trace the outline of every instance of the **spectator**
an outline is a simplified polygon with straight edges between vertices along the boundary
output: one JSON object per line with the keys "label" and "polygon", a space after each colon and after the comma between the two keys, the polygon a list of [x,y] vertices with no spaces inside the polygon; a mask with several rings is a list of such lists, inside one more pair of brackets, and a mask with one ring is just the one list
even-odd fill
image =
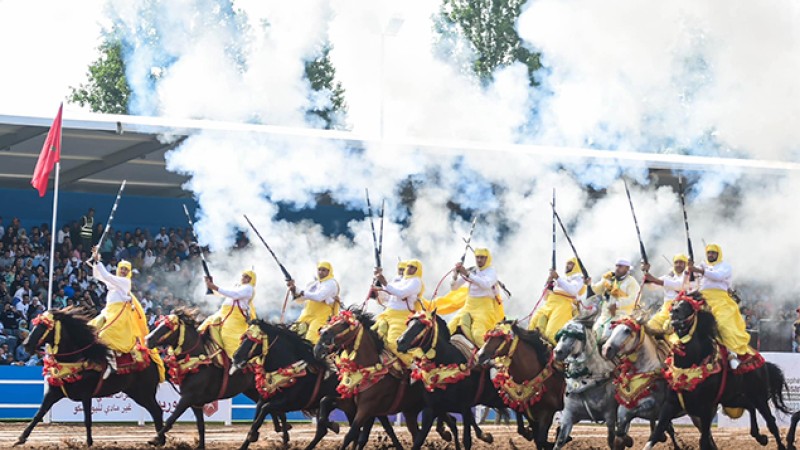
{"label": "spectator", "polygon": [[13,355],[9,354],[7,348],[8,348],[8,344],[2,344],[2,346],[0,346],[0,366],[5,365],[10,365],[14,360]]}
{"label": "spectator", "polygon": [[[17,345],[16,349],[14,353],[15,358],[17,362],[25,363],[30,357],[30,356],[25,349],[23,345]],[[27,338],[29,333],[25,333],[20,335],[20,342],[23,342]],[[6,345],[8,344],[3,344]]]}
{"label": "spectator", "polygon": [[9,332],[16,331],[19,327],[19,321],[21,317],[20,313],[13,307],[11,303],[6,303],[4,307],[2,318],[0,318],[0,321],[2,321],[4,328]]}
{"label": "spectator", "polygon": [[45,354],[45,350],[40,348],[29,358],[25,365],[30,367],[35,366],[39,366],[43,365],[43,362]]}
{"label": "spectator", "polygon": [[80,231],[80,235],[82,245],[83,243],[83,248],[88,249],[93,246],[94,224],[94,212],[95,212],[93,208],[89,208],[88,213],[81,218]]}
{"label": "spectator", "polygon": [[16,304],[16,308],[22,317],[27,317],[28,312],[30,305],[30,299],[28,294],[24,293],[21,301]]}
{"label": "spectator", "polygon": [[27,295],[29,299],[33,296],[33,292],[30,286],[30,281],[26,279],[23,282],[22,286],[18,289],[16,291],[14,295],[14,301],[17,302],[22,300],[24,295]]}
{"label": "spectator", "polygon": [[69,229],[70,229],[69,225],[64,225],[63,228],[58,231],[56,237],[56,241],[58,245],[63,245],[66,238],[69,238]]}
{"label": "spectator", "polygon": [[159,243],[164,247],[168,245],[170,240],[165,227],[161,227],[160,231],[159,232],[154,239],[155,241]]}

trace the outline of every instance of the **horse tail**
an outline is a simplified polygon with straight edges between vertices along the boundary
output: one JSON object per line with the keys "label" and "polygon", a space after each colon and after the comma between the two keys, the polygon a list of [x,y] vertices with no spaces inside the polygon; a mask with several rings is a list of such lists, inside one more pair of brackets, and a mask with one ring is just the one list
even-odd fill
{"label": "horse tail", "polygon": [[786,414],[792,414],[792,412],[786,404],[784,396],[785,391],[788,391],[788,386],[786,382],[785,377],[781,369],[776,365],[767,361],[765,364],[767,371],[769,391],[770,398],[775,408],[780,411]]}

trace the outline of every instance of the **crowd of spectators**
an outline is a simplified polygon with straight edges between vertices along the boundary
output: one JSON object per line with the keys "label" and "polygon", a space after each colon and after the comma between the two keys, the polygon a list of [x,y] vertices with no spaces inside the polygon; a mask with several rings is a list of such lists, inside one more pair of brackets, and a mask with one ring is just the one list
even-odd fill
{"label": "crowd of spectators", "polygon": [[[130,230],[110,230],[100,249],[103,262],[111,273],[115,273],[117,262],[123,259],[130,261],[134,267],[133,291],[142,304],[151,326],[161,314],[168,314],[176,307],[185,305],[200,273],[199,249],[191,238],[191,231],[187,228],[162,228],[157,231],[138,228]],[[28,335],[32,320],[47,309],[48,276],[51,234],[48,224],[24,224],[16,217],[6,223],[0,216],[0,304],[2,308],[0,319],[0,365],[40,365],[42,354],[28,355],[20,344]],[[52,308],[61,308],[74,305],[82,306],[99,312],[105,305],[105,286],[92,278],[90,266],[83,262],[89,259],[92,246],[97,245],[104,230],[101,223],[91,223],[91,235],[85,227],[90,214],[66,224],[56,232]]]}

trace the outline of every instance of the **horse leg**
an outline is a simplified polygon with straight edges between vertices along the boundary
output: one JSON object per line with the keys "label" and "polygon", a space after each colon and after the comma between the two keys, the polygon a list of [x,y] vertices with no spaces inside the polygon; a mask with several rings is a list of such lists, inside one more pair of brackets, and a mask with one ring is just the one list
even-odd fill
{"label": "horse leg", "polygon": [[433,411],[431,407],[426,406],[422,412],[422,423],[419,432],[415,438],[413,446],[413,450],[419,450],[423,446],[429,432],[433,424],[434,419],[434,415]]}
{"label": "horse leg", "polygon": [[270,410],[270,403],[262,399],[256,404],[256,414],[244,442],[240,447],[241,450],[244,450],[248,448],[250,443],[258,441],[259,436],[259,430]]}
{"label": "horse leg", "polygon": [[449,430],[444,430],[440,432],[440,436],[447,442],[455,442],[456,450],[460,450],[460,446],[458,438],[458,426],[457,422],[454,417],[446,413],[444,413],[439,419],[448,426]]}
{"label": "horse leg", "polygon": [[[674,429],[672,429],[671,421],[678,411],[677,401],[672,401],[668,398],[664,403],[664,405],[661,410],[655,427],[651,429],[651,433],[644,449],[649,450],[658,443],[666,440],[665,434],[668,430],[672,430],[670,436],[674,436]],[[673,438],[673,442],[677,449],[678,447],[674,437]]]}
{"label": "horse leg", "polygon": [[162,446],[166,443],[166,435],[180,416],[191,406],[192,401],[187,397],[182,396],[179,400],[173,412],[164,424],[164,426],[158,431],[156,437],[147,442],[149,445]]}
{"label": "horse leg", "polygon": [[441,416],[436,418],[436,430],[440,437],[447,442],[450,442],[452,439],[452,433],[445,428],[445,420]]}
{"label": "horse leg", "polygon": [[766,399],[756,402],[756,407],[766,423],[769,430],[775,439],[778,449],[779,450],[786,450],[780,435],[780,431],[776,423],[775,417],[773,416]]}
{"label": "horse leg", "polygon": [[335,396],[326,396],[321,399],[319,409],[317,415],[317,423],[314,437],[311,441],[305,448],[305,450],[312,450],[322,439],[326,435],[329,428],[333,429],[332,425],[336,425],[334,432],[338,433],[338,424],[332,423],[329,420],[329,415],[335,403]]}
{"label": "horse leg", "polygon": [[92,400],[94,400],[90,397],[82,400],[83,409],[84,415],[84,424],[86,431],[86,442],[88,447],[91,447],[93,444],[92,431]]}
{"label": "horse leg", "polygon": [[613,445],[614,450],[623,450],[626,446],[626,441],[628,437],[628,431],[630,422],[634,417],[631,410],[623,406],[618,406],[618,417],[615,432],[614,447]]}
{"label": "horse leg", "polygon": [[475,419],[469,406],[465,406],[461,411],[463,423],[463,442],[465,450],[471,450],[472,446],[472,436],[471,427],[478,429]]}
{"label": "horse leg", "polygon": [[800,420],[800,411],[793,413],[791,420],[789,431],[787,435],[787,446],[788,450],[795,450],[794,444],[797,425]]}
{"label": "horse leg", "polygon": [[203,413],[203,407],[193,406],[191,408],[195,416],[199,437],[197,449],[205,449],[205,427]]}
{"label": "horse leg", "polygon": [[162,409],[156,400],[155,394],[155,390],[148,392],[142,392],[139,390],[134,390],[129,392],[125,391],[126,394],[138,404],[143,407],[151,416],[157,433],[163,426],[163,411]]}
{"label": "horse leg", "polygon": [[[361,429],[359,433],[358,440],[356,444],[356,450],[363,450],[368,443],[372,428],[374,424],[374,418],[367,421]],[[391,424],[385,416],[381,416],[379,419],[384,428],[387,432],[388,435],[388,429],[392,429],[392,434],[394,434]],[[383,419],[387,420],[385,424]]]}
{"label": "horse leg", "polygon": [[[559,449],[566,444],[568,438],[571,432],[574,422],[573,413],[570,408],[565,408],[562,413],[561,420],[561,424],[559,432],[556,439],[555,445],[554,449]],[[613,436],[613,429],[612,434]]]}
{"label": "horse leg", "polygon": [[699,417],[701,425],[700,434],[701,432],[700,443],[700,450],[714,450],[715,447],[711,433],[711,424],[713,417],[713,412],[710,414],[706,413]]}
{"label": "horse leg", "polygon": [[365,425],[368,419],[371,421],[375,419],[371,416],[367,416],[361,411],[357,411],[350,428],[345,436],[343,441],[340,447],[341,450],[345,450],[349,447],[351,443],[356,442],[357,439],[361,430]]}
{"label": "horse leg", "polygon": [[544,417],[538,421],[537,437],[534,439],[538,449],[551,449],[554,445],[548,441],[548,435],[554,419],[555,411],[551,410],[544,410]]}
{"label": "horse leg", "polygon": [[43,401],[34,417],[19,437],[14,446],[16,446],[24,444],[35,427],[43,418],[46,413],[50,410],[55,403],[65,397],[60,389],[54,389],[48,385]]}
{"label": "horse leg", "polygon": [[750,419],[750,435],[762,446],[766,446],[768,442],[768,437],[760,433],[760,430],[757,421],[756,411],[755,407],[751,407],[747,408]]}

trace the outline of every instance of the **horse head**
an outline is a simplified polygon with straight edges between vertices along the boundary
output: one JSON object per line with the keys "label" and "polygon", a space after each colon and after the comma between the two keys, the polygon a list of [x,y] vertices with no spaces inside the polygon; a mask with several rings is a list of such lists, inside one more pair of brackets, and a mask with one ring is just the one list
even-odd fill
{"label": "horse head", "polygon": [[717,328],[716,321],[702,297],[698,292],[691,295],[681,293],[675,299],[670,310],[670,322],[676,334],[681,338],[686,338],[690,339],[696,334],[708,338],[715,338],[718,333]]}
{"label": "horse head", "polygon": [[554,352],[554,358],[558,361],[563,361],[570,357],[576,357],[584,353],[587,343],[587,329],[591,329],[591,324],[588,325],[584,322],[577,320],[570,320],[562,329],[558,331],[555,337],[557,343]]}
{"label": "horse head", "polygon": [[359,316],[365,314],[359,310],[347,309],[332,317],[326,325],[319,330],[320,338],[314,348],[314,353],[317,358],[323,358],[327,355],[337,350],[351,350],[355,344],[356,339],[363,326]]}
{"label": "horse head", "polygon": [[267,325],[263,320],[257,319],[251,321],[243,336],[240,344],[234,354],[232,363],[235,368],[240,369],[244,368],[248,363],[256,357],[261,365],[269,352],[270,347],[269,336],[265,329]]}
{"label": "horse head", "polygon": [[165,316],[161,315],[154,325],[154,329],[145,337],[145,343],[148,348],[154,348],[158,346],[162,346],[173,347],[178,346],[179,335],[182,324],[178,316],[174,314]]}
{"label": "horse head", "polygon": [[602,356],[609,360],[619,355],[628,355],[636,352],[642,345],[645,338],[643,326],[641,322],[629,317],[626,317],[612,322],[611,333],[602,348]]}
{"label": "horse head", "polygon": [[511,346],[515,338],[513,327],[516,323],[515,321],[507,320],[494,325],[496,326],[484,335],[484,344],[477,353],[477,360],[478,364],[485,366],[490,364],[495,358],[500,357],[507,356]]}
{"label": "horse head", "polygon": [[22,344],[26,351],[31,354],[38,348],[46,344],[52,345],[54,342],[54,335],[53,331],[56,325],[56,320],[52,312],[48,311],[41,314],[32,320],[32,329]]}
{"label": "horse head", "polygon": [[409,316],[406,323],[406,329],[398,339],[397,344],[397,348],[399,352],[408,352],[413,349],[418,348],[425,353],[435,348],[437,341],[439,329],[438,322],[438,318],[435,308],[432,312],[423,311],[417,312]]}

